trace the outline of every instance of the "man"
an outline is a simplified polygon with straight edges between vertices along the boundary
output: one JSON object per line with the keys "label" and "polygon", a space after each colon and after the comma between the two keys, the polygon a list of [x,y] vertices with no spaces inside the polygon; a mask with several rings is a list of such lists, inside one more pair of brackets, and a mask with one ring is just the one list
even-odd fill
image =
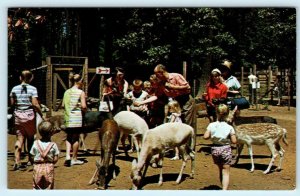
{"label": "man", "polygon": [[240,94],[240,90],[241,86],[239,82],[236,77],[232,75],[232,69],[231,71],[232,66],[232,62],[228,61],[229,60],[224,60],[221,67],[220,66],[221,73],[222,71],[222,76],[225,81],[226,85],[227,85],[228,89],[227,97],[234,97],[239,94]]}
{"label": "man", "polygon": [[170,73],[167,71],[165,66],[161,64],[159,64],[155,67],[154,72],[157,78],[162,81],[162,85],[159,86],[166,96],[175,100],[179,103],[182,110],[182,118],[183,122],[193,127],[196,133],[197,129],[196,128],[195,102],[194,98],[190,95],[191,91],[191,88],[189,84],[186,80],[181,74],[175,73]]}

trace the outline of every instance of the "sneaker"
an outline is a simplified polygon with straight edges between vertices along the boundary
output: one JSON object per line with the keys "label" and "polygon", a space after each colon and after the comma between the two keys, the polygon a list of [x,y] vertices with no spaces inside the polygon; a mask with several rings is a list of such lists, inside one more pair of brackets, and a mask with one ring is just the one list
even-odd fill
{"label": "sneaker", "polygon": [[78,160],[71,160],[71,166],[74,165],[81,165],[85,162]]}
{"label": "sneaker", "polygon": [[66,159],[64,163],[64,166],[69,167],[71,166],[71,160],[70,159]]}
{"label": "sneaker", "polygon": [[19,167],[19,170],[24,171],[28,168],[27,167],[26,165],[22,165],[22,163]]}
{"label": "sneaker", "polygon": [[21,164],[15,163],[14,162],[13,169],[14,171],[19,170]]}
{"label": "sneaker", "polygon": [[179,156],[175,156],[169,160],[173,160],[171,161],[175,160],[179,160],[180,159]]}

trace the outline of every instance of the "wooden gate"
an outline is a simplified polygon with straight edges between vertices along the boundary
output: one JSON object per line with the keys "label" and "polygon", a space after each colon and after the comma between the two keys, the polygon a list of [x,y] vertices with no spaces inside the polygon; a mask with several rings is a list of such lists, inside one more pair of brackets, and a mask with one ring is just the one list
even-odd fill
{"label": "wooden gate", "polygon": [[45,115],[48,117],[52,115],[52,110],[56,111],[61,104],[64,92],[69,88],[70,88],[69,75],[72,72],[79,74],[83,77],[83,84],[84,82],[83,90],[87,95],[88,91],[88,88],[86,84],[88,84],[88,57],[60,56],[47,56],[46,59],[47,70],[46,89],[46,104],[49,108],[49,112]]}

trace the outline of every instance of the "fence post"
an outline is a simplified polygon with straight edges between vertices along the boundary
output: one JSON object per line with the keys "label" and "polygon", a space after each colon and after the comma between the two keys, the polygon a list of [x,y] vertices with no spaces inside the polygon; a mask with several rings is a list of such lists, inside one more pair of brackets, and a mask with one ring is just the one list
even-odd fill
{"label": "fence post", "polygon": [[[267,90],[269,91],[271,88],[272,75],[272,71],[271,66],[268,66],[268,75],[269,73],[268,78],[268,83]],[[273,101],[273,90],[271,93],[271,101]]]}
{"label": "fence post", "polygon": [[88,85],[87,87],[88,81],[88,58],[86,57],[84,61],[83,70],[83,75],[84,81],[83,81],[85,85],[84,90],[87,97],[88,95]]}
{"label": "fence post", "polygon": [[244,79],[244,68],[242,65],[241,70],[241,95],[245,95],[243,93]]}
{"label": "fence post", "polygon": [[186,61],[183,61],[183,75],[186,80],[187,72],[187,65]]}
{"label": "fence post", "polygon": [[53,102],[52,97],[53,99],[53,96],[52,91],[53,93],[52,86],[52,72],[51,57],[46,57],[47,70],[46,81],[46,104],[49,109],[50,110],[46,113],[46,117],[48,117],[52,116]]}

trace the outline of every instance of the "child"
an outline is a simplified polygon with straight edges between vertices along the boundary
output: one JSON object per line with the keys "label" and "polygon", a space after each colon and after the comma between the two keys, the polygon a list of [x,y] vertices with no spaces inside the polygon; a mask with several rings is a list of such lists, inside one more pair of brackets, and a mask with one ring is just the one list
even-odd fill
{"label": "child", "polygon": [[149,95],[151,92],[151,87],[152,89],[151,85],[151,82],[147,80],[148,81],[144,81],[143,86],[143,90],[147,92]]}
{"label": "child", "polygon": [[[170,115],[166,118],[168,118],[168,122],[181,122],[182,124],[182,120],[180,116],[181,116],[181,110],[180,106],[178,102],[174,100],[170,100],[170,102],[168,104],[168,112]],[[176,146],[175,151],[175,156],[169,160],[178,160],[180,159],[179,154],[179,150]]]}
{"label": "child", "polygon": [[204,139],[208,139],[210,138],[213,143],[211,150],[212,155],[214,163],[218,166],[219,170],[219,175],[223,190],[227,190],[229,185],[230,163],[232,160],[232,153],[230,143],[236,144],[237,140],[235,134],[234,128],[226,123],[226,119],[229,113],[229,109],[227,105],[223,104],[219,104],[216,109],[217,117],[217,121],[209,124],[205,133],[204,134]]}
{"label": "child", "polygon": [[54,189],[54,164],[58,161],[58,157],[59,151],[56,143],[51,142],[51,137],[54,131],[53,127],[51,123],[47,121],[42,121],[38,127],[39,132],[41,136],[41,139],[35,141],[30,151],[30,153],[33,157],[30,158],[33,163],[33,189]]}
{"label": "child", "polygon": [[129,110],[136,113],[144,119],[145,119],[148,113],[148,109],[147,104],[143,104],[138,106],[135,104],[134,103],[136,101],[143,101],[147,99],[149,95],[148,94],[147,92],[143,90],[143,81],[138,79],[135,79],[133,82],[133,90],[129,92],[126,96],[127,98],[132,100],[133,101],[133,104],[131,105],[130,106]]}

